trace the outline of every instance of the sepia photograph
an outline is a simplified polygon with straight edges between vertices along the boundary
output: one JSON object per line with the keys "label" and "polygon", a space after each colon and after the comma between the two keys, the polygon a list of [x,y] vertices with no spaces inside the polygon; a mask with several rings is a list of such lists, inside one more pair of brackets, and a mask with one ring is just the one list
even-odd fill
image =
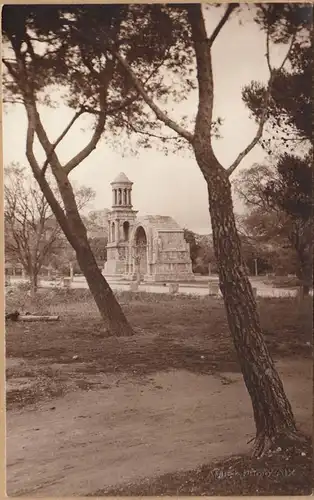
{"label": "sepia photograph", "polygon": [[313,6],[309,3],[140,3],[7,4],[2,7],[2,73],[4,286],[5,444],[5,488],[7,497],[61,497],[248,496],[311,495],[313,488],[313,159],[312,126]]}

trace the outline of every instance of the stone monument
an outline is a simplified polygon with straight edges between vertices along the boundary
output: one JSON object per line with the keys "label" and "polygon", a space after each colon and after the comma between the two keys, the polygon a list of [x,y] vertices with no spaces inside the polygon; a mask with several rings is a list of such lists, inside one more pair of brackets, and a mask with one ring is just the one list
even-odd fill
{"label": "stone monument", "polygon": [[149,282],[172,281],[194,281],[194,276],[192,270],[189,245],[184,238],[184,232],[172,217],[167,216],[149,215],[137,218],[137,211],[133,210],[132,201],[132,182],[121,172],[111,184],[113,196],[112,201],[112,209],[108,215],[108,230],[107,261],[104,268],[104,275],[108,277]]}

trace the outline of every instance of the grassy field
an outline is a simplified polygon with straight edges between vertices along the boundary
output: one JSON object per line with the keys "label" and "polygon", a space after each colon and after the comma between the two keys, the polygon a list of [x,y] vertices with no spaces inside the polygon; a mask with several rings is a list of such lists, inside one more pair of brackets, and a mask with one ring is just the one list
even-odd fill
{"label": "grassy field", "polygon": [[[7,295],[6,306],[8,311],[16,309],[45,315],[45,313],[60,314],[60,320],[53,323],[9,323],[6,326],[7,410],[22,412],[29,408],[40,412],[41,405],[77,391],[96,391],[105,388],[102,376],[121,376],[133,381],[135,385],[144,383],[147,378],[164,372],[169,373],[184,371],[192,374],[207,376],[213,374],[219,377],[223,385],[228,385],[231,380],[227,374],[239,376],[239,367],[228,329],[222,300],[211,297],[173,296],[169,295],[122,292],[117,295],[129,320],[133,326],[136,334],[129,338],[106,337],[95,306],[88,290],[42,290],[34,304],[24,292],[18,290]],[[311,466],[310,443],[304,449],[285,457],[285,470],[296,470],[286,477],[283,483],[281,474],[283,474],[276,456],[264,459],[267,461],[253,462],[246,457],[229,458],[216,464],[208,464],[189,471],[169,473],[127,486],[92,492],[92,494],[163,495],[166,494],[203,495],[206,494],[294,494],[308,492],[311,485]],[[310,300],[301,303],[294,299],[258,299],[261,320],[266,341],[275,360],[299,360],[301,365],[312,356],[312,305]],[[268,468],[282,472],[276,475],[274,472],[263,479],[256,471]],[[250,471],[243,475],[243,470]]]}
{"label": "grassy field", "polygon": [[[35,304],[21,292],[9,295],[7,302],[7,310],[22,309],[43,314],[60,314],[60,321],[53,323],[8,323],[6,334],[6,353],[8,358],[20,358],[35,362],[24,367],[23,363],[7,366],[7,380],[12,381],[13,377],[34,379],[39,378],[39,383],[23,389],[11,390],[7,396],[7,407],[22,407],[39,399],[58,395],[78,384],[79,388],[90,388],[88,374],[125,372],[134,375],[144,375],[170,369],[185,369],[196,373],[207,374],[214,372],[239,372],[239,366],[229,333],[223,303],[220,299],[138,293],[122,292],[117,296],[137,334],[130,338],[106,338],[103,334],[103,327],[94,303],[88,290],[61,290],[57,291],[42,291]],[[264,334],[271,353],[276,357],[291,356],[310,357],[312,332],[311,302],[298,303],[293,298],[281,299],[259,299],[259,307]],[[67,374],[48,369],[52,363],[67,365]]]}

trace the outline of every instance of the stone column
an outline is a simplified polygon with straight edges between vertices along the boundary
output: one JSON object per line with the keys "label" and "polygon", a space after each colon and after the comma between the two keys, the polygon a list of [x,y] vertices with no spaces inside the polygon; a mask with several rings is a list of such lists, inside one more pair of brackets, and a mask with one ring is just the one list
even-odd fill
{"label": "stone column", "polygon": [[115,225],[115,240],[117,244],[119,241],[119,236],[120,224],[119,220],[116,220]]}
{"label": "stone column", "polygon": [[69,262],[69,266],[70,276],[71,281],[73,281],[73,266],[72,262]]}
{"label": "stone column", "polygon": [[128,194],[128,205],[131,205],[131,191],[129,188],[127,192]]}

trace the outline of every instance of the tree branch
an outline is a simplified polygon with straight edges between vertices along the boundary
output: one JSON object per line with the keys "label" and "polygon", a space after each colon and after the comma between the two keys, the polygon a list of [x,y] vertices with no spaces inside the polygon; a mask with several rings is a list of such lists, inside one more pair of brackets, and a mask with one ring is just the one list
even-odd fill
{"label": "tree branch", "polygon": [[11,75],[14,79],[18,78],[18,74],[13,67],[13,66],[7,59],[3,58],[2,57],[2,61],[8,70]]}
{"label": "tree branch", "polygon": [[70,243],[72,239],[70,229],[65,215],[53,192],[46,179],[42,174],[42,172],[36,159],[33,150],[33,146],[36,123],[35,111],[30,103],[25,103],[28,118],[28,122],[26,146],[26,155],[33,172],[34,176],[43,192],[45,197],[57,219],[64,231]]}
{"label": "tree branch", "polygon": [[[26,149],[26,155],[35,178],[52,210],[56,218],[68,240],[74,248],[76,242],[70,226],[65,214],[60,204],[56,198],[49,184],[46,179],[42,174],[41,169],[36,159],[33,148],[34,142],[35,132],[47,156],[51,154],[50,163],[53,162],[53,173],[58,183],[60,180],[60,176],[65,175],[61,164],[58,157],[52,147],[41,121],[37,108],[33,89],[29,81],[29,76],[23,63],[23,59],[18,49],[11,40],[12,45],[15,53],[17,65],[19,72],[10,73],[13,77],[23,96],[25,109],[27,114],[28,123],[27,126]],[[33,80],[31,75],[30,81]],[[10,71],[10,67],[7,69]]]}
{"label": "tree branch", "polygon": [[208,46],[211,48],[215,40],[223,27],[229,18],[232,12],[239,5],[236,3],[232,3],[234,4],[229,4],[226,9],[224,14],[219,22],[211,35],[208,39]]}
{"label": "tree branch", "polygon": [[99,95],[100,113],[99,112],[97,123],[95,127],[94,132],[88,144],[76,155],[63,167],[67,175],[88,156],[96,147],[100,139],[105,127],[107,115],[107,98],[109,86],[115,69],[115,64],[113,60],[112,61],[108,61],[103,71],[99,75],[102,85],[99,91]]}
{"label": "tree branch", "polygon": [[145,136],[159,139],[163,141],[176,140],[178,140],[178,136],[177,135],[173,136],[164,136],[147,131],[143,130],[140,130],[134,125],[129,121],[124,121],[125,125],[131,129],[131,130],[137,134],[140,134]]}
{"label": "tree branch", "polygon": [[267,30],[266,47],[266,59],[268,67],[271,76],[273,70],[272,69],[270,61],[270,33],[268,28]]}
{"label": "tree branch", "polygon": [[271,68],[270,62],[269,49],[269,36],[267,36],[267,54],[266,56],[270,70],[271,71],[265,95],[264,97],[263,108],[258,128],[255,136],[245,149],[241,152],[231,166],[227,169],[227,173],[229,177],[236,169],[248,153],[252,150],[262,137],[264,126],[266,122],[268,109],[268,105],[271,97],[272,86],[276,75],[282,70],[286,62],[289,57],[295,41],[296,35],[296,31],[292,37],[288,51],[281,64],[278,68]]}
{"label": "tree branch", "polygon": [[46,171],[51,159],[53,153],[58,145],[69,131],[77,119],[84,113],[85,109],[82,108],[81,110],[77,111],[73,117],[68,125],[60,135],[56,141],[52,144],[52,148],[45,161],[41,170],[41,176],[45,176]]}
{"label": "tree branch", "polygon": [[67,175],[89,155],[96,147],[100,139],[105,127],[106,119],[106,114],[103,109],[99,114],[96,126],[93,134],[88,144],[76,155],[63,167]]}
{"label": "tree branch", "polygon": [[133,71],[131,67],[125,59],[116,51],[111,49],[111,52],[128,74],[130,77],[136,89],[146,103],[152,110],[155,114],[157,118],[161,121],[167,126],[173,130],[179,135],[186,139],[187,141],[191,143],[194,137],[193,134],[183,128],[170,118],[166,113],[161,110],[153,100],[149,96],[145,89],[143,84]]}

